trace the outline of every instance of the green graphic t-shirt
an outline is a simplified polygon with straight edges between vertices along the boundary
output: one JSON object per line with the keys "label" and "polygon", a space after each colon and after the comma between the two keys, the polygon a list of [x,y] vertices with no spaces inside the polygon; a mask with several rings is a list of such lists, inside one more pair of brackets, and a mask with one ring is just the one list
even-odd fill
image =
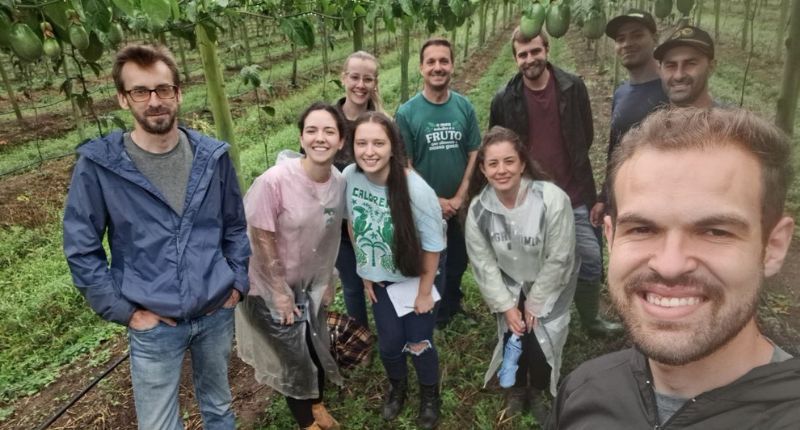
{"label": "green graphic t-shirt", "polygon": [[396,114],[396,121],[401,133],[407,154],[414,168],[436,192],[437,196],[444,198],[451,198],[455,195],[462,180],[467,165],[469,153],[478,149],[481,139],[478,121],[472,104],[463,96],[451,90],[449,100],[442,104],[431,103],[420,92],[399,108]]}
{"label": "green graphic t-shirt", "polygon": [[[357,171],[355,164],[346,167],[343,174],[347,182],[346,195],[347,217],[353,225],[353,243],[356,256],[357,271],[360,277],[377,282],[385,281],[400,282],[407,278],[396,269],[392,248],[394,228],[387,193],[387,188],[371,183],[364,174]],[[441,208],[435,194],[420,176],[413,171],[409,171],[407,178],[414,222],[422,249],[429,252],[441,252],[446,247],[442,220]]]}

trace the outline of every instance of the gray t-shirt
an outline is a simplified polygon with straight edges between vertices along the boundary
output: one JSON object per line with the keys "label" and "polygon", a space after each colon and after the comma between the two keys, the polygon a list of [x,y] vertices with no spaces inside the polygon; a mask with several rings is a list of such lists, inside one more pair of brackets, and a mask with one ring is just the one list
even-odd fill
{"label": "gray t-shirt", "polygon": [[[659,420],[662,425],[668,421],[689,399],[680,397],[663,394],[656,391],[655,396],[657,405]],[[793,358],[790,354],[783,350],[779,346],[775,345],[770,363],[778,363]]]}
{"label": "gray t-shirt", "polygon": [[163,194],[170,206],[178,215],[182,215],[186,196],[186,190],[194,155],[192,147],[188,142],[188,138],[183,131],[179,131],[179,140],[177,145],[171,150],[165,153],[157,154],[146,151],[134,143],[129,132],[124,134],[124,147],[139,171]]}

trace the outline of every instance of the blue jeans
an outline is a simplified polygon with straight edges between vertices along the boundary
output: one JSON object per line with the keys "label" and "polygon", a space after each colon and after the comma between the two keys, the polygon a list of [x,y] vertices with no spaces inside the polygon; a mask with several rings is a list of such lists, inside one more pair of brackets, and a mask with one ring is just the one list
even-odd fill
{"label": "blue jeans", "polygon": [[584,282],[599,282],[602,278],[602,254],[597,234],[594,226],[591,225],[589,218],[589,212],[586,206],[584,205],[573,209],[575,223],[576,237],[577,253],[580,263],[578,279]]}
{"label": "blue jeans", "polygon": [[355,255],[353,246],[349,239],[343,236],[340,245],[336,262],[336,266],[342,284],[344,300],[348,315],[352,317],[367,328],[369,326],[366,306],[366,302],[363,281],[357,273]]}
{"label": "blue jeans", "polygon": [[[438,372],[439,364],[438,353],[433,342],[433,333],[436,321],[438,301],[432,313],[422,314],[409,313],[399,318],[390,300],[385,287],[374,285],[373,287],[377,300],[372,306],[377,332],[380,356],[388,377],[393,380],[406,379],[408,371],[405,353],[410,352],[419,383],[425,385],[433,385],[438,384]],[[442,289],[444,260],[440,257],[439,266],[439,272],[434,281],[434,287],[441,293]],[[414,353],[409,350],[408,344],[420,343],[428,341],[429,347],[420,353]]]}
{"label": "blue jeans", "polygon": [[143,331],[128,329],[133,390],[139,429],[148,430],[174,430],[183,428],[178,401],[178,389],[183,358],[186,350],[191,351],[193,381],[204,425],[205,430],[234,429],[235,420],[231,405],[232,398],[228,380],[228,367],[234,328],[233,309],[220,308],[211,314],[189,320],[179,321],[175,328],[160,322],[156,327]]}

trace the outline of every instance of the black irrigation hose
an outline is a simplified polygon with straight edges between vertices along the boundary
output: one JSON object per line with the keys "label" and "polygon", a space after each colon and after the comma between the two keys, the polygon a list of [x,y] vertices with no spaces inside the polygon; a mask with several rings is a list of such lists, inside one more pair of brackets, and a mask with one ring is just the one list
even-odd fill
{"label": "black irrigation hose", "polygon": [[63,414],[79,400],[92,388],[129,357],[129,353],[127,353],[118,359],[108,368],[88,385],[71,399],[71,400],[36,429],[38,430],[42,430],[46,429],[62,416]]}

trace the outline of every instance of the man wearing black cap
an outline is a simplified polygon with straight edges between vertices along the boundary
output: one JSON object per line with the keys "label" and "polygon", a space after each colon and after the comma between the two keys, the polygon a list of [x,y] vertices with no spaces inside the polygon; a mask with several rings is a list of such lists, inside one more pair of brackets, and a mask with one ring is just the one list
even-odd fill
{"label": "man wearing black cap", "polygon": [[654,56],[660,63],[660,73],[663,87],[668,96],[671,105],[683,107],[691,106],[705,108],[717,105],[711,96],[708,87],[708,81],[715,68],[714,51],[714,42],[708,33],[699,28],[691,26],[681,26],[669,38],[655,49]]}
{"label": "man wearing black cap", "polygon": [[[629,80],[623,83],[615,90],[612,102],[612,108],[608,155],[609,160],[621,137],[632,127],[640,122],[658,106],[669,104],[669,101],[662,87],[659,72],[659,65],[652,55],[657,43],[657,29],[655,21],[650,13],[637,9],[630,9],[627,13],[613,18],[606,26],[606,35],[614,40],[615,52],[623,66],[628,70]],[[606,197],[605,186],[603,186],[597,202],[591,210],[591,222],[596,226],[601,225],[606,206]]]}

